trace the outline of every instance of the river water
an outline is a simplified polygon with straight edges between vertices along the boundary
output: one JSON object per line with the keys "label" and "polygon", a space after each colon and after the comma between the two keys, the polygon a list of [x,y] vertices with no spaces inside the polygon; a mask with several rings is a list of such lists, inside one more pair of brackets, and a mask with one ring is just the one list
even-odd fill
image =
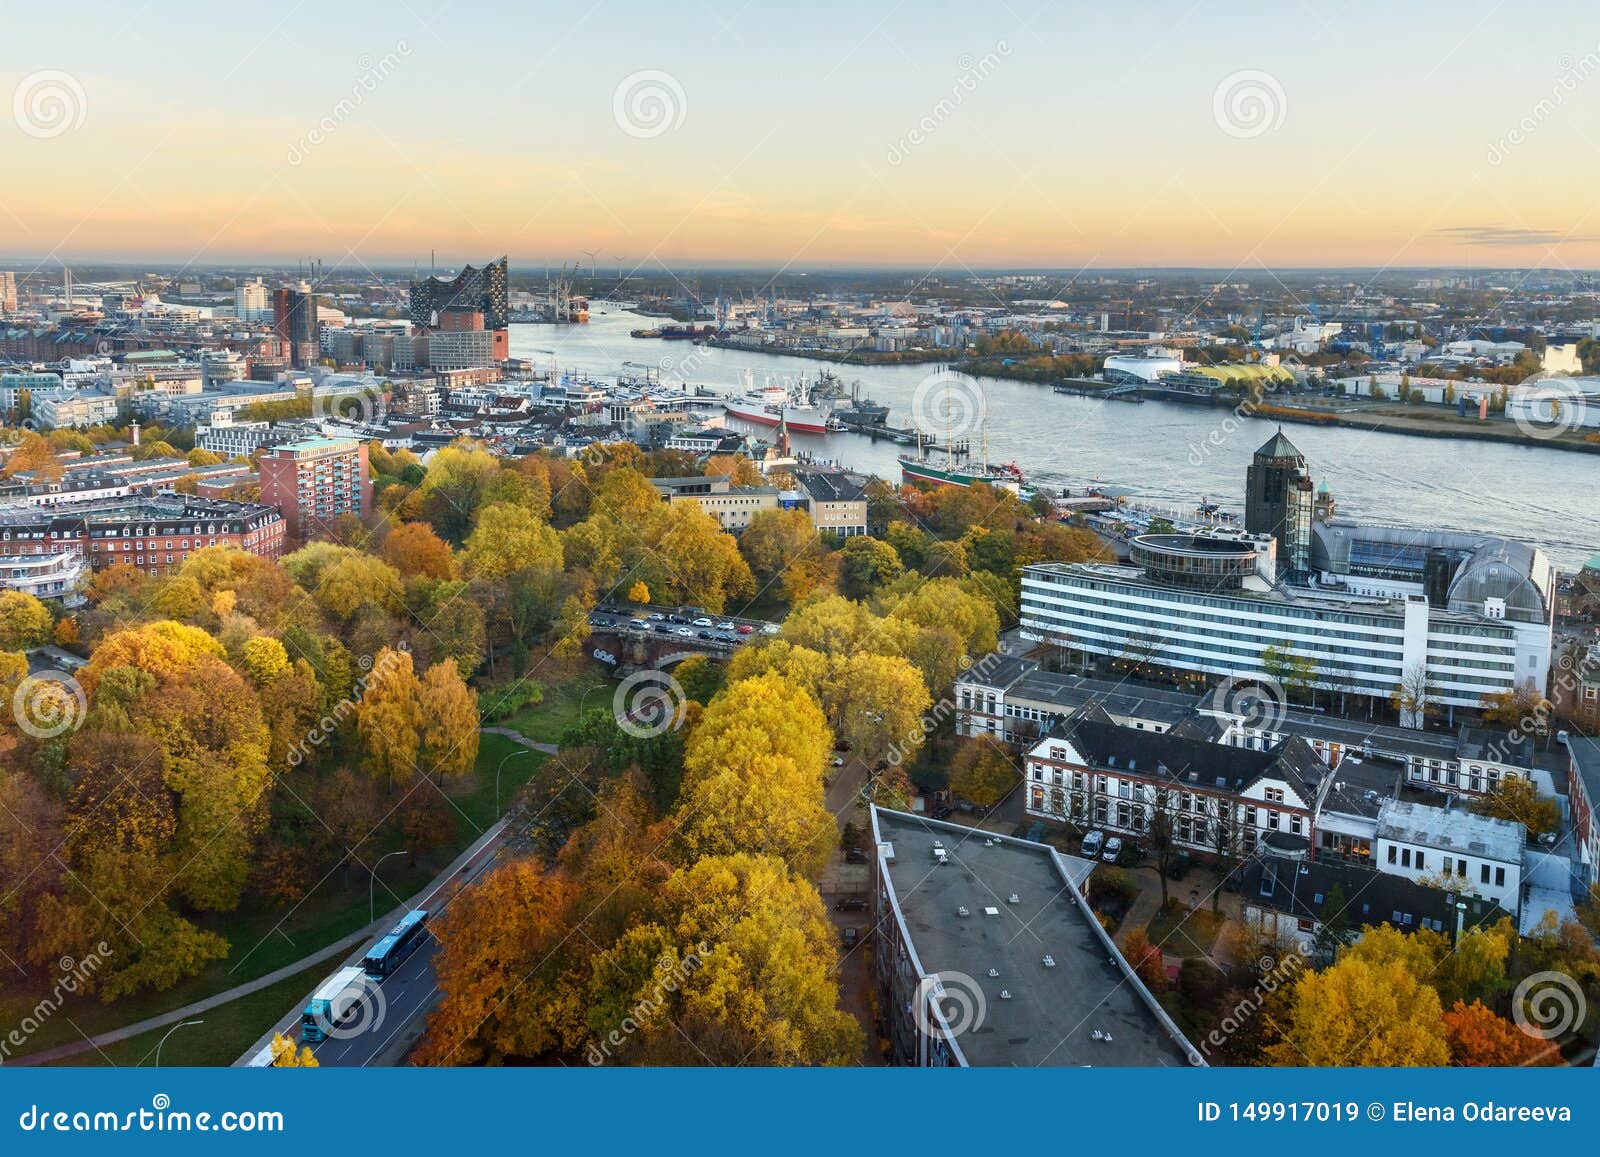
{"label": "river water", "polygon": [[[1563,570],[1574,570],[1600,550],[1600,458],[1542,448],[1290,424],[1284,431],[1305,456],[1314,478],[1330,487],[1342,513],[1368,521],[1484,532],[1538,544]],[[975,450],[986,436],[990,461],[1015,461],[1037,487],[1080,490],[1091,482],[1186,513],[1204,496],[1227,510],[1242,510],[1245,472],[1252,454],[1277,428],[1270,420],[1238,417],[1223,409],[1162,402],[1136,404],[1055,394],[1048,386],[982,378],[975,388],[958,386],[949,404]],[[742,390],[747,370],[757,382],[813,380],[826,362],[630,337],[629,331],[657,323],[613,306],[598,306],[587,325],[513,324],[510,336],[511,355],[608,381],[629,369],[654,368],[668,384],[704,385],[719,392]],[[860,381],[862,396],[890,406],[890,425],[911,427],[914,401],[924,417],[947,396],[943,385],[918,397],[918,385],[939,369],[932,365],[835,367],[844,382]],[[853,433],[826,436],[793,435],[795,448],[898,482],[897,446]],[[759,435],[761,428],[730,425]]]}

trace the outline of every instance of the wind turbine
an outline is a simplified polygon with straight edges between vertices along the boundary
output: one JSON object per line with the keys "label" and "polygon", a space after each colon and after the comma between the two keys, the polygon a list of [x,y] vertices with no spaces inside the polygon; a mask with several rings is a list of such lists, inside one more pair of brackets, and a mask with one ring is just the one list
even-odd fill
{"label": "wind turbine", "polygon": [[590,276],[592,281],[595,275],[595,258],[599,250],[582,250],[580,251],[590,258],[591,264],[591,271]]}

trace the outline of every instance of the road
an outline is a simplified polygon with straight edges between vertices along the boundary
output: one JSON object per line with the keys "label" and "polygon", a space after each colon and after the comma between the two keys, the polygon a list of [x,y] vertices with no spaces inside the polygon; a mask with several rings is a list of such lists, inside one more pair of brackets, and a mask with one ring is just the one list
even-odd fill
{"label": "road", "polygon": [[[439,997],[432,966],[435,945],[430,939],[381,985],[374,987],[374,1013],[353,1018],[350,1023],[364,1029],[351,1036],[330,1037],[312,1047],[320,1066],[343,1067],[402,1064],[425,1028],[426,1015]],[[419,906],[435,914],[444,909],[460,886],[478,880],[497,860],[507,826],[503,819],[407,905],[390,913],[377,931],[364,936],[354,952],[338,963],[340,967],[358,964],[371,946],[408,910]],[[279,1032],[299,1041],[299,1026],[306,998],[288,1011],[235,1063],[245,1064]],[[307,997],[337,968],[329,968],[307,985]]]}

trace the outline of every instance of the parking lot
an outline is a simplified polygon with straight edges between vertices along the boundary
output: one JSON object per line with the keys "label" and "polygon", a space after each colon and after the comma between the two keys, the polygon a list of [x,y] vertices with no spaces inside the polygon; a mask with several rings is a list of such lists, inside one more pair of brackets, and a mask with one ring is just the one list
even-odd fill
{"label": "parking lot", "polygon": [[701,644],[730,649],[752,639],[776,635],[780,628],[778,624],[757,620],[712,615],[691,607],[667,608],[636,607],[618,604],[603,604],[589,614],[590,629],[624,634],[673,637]]}

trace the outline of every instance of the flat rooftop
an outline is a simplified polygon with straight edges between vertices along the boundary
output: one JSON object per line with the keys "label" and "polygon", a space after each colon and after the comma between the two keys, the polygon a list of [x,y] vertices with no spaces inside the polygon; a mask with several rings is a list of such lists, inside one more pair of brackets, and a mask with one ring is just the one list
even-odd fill
{"label": "flat rooftop", "polygon": [[1508,863],[1521,863],[1526,840],[1525,827],[1513,821],[1476,815],[1460,807],[1442,807],[1397,800],[1385,804],[1378,814],[1377,837],[1447,851],[1467,852]]}
{"label": "flat rooftop", "polygon": [[[1141,986],[1126,977],[1122,962],[1068,879],[1083,879],[1093,864],[1057,854],[1051,847],[877,809],[878,835],[894,847],[894,861],[886,869],[895,900],[924,974],[960,972],[975,980],[985,1000],[982,1021],[955,1039],[971,1066],[1189,1066],[1187,1043],[1159,1017]],[[936,840],[946,848],[949,862],[936,866],[932,853]],[[1093,1039],[1097,1030],[1110,1039]]]}

